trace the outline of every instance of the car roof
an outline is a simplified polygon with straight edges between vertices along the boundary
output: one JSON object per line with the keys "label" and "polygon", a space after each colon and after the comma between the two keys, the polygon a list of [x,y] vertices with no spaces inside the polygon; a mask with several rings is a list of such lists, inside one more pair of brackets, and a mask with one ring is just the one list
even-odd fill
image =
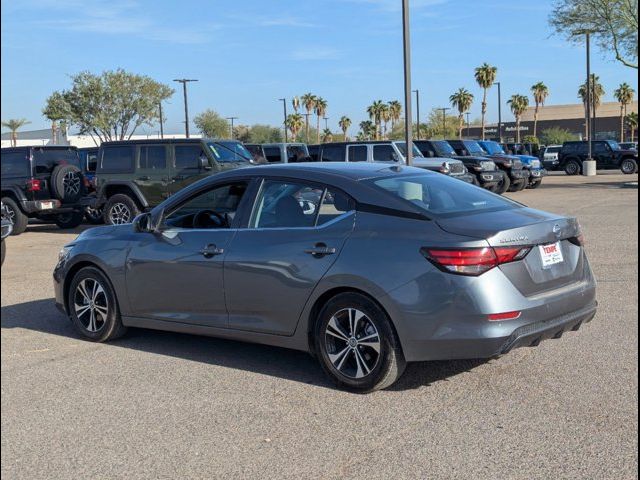
{"label": "car roof", "polygon": [[148,144],[152,143],[155,144],[190,143],[196,144],[205,141],[205,142],[228,143],[241,143],[237,140],[225,139],[201,138],[176,138],[174,139],[140,139],[130,140],[108,141],[102,143],[101,146],[131,145]]}

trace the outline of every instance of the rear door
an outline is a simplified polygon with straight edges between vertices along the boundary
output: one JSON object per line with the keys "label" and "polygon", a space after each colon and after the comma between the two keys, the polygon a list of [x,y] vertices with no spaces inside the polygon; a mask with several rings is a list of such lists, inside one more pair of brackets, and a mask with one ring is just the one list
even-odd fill
{"label": "rear door", "polygon": [[323,186],[295,180],[264,180],[257,196],[248,228],[239,230],[233,240],[225,260],[225,286],[230,328],[289,336],[294,332],[300,315],[314,288],[338,257],[346,239],[353,229],[355,212],[353,202],[344,194]]}
{"label": "rear door", "polygon": [[137,164],[138,166],[134,180],[144,194],[145,197],[151,206],[157,205],[169,196],[169,145],[165,144],[147,144],[141,145],[137,148]]}
{"label": "rear door", "polygon": [[351,145],[347,147],[348,161],[351,162],[368,162],[368,145]]}

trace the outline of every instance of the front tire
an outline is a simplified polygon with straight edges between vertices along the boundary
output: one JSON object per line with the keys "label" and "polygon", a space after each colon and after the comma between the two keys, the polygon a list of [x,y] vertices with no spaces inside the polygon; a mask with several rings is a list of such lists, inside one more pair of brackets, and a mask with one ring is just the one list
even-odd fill
{"label": "front tire", "polygon": [[529,184],[528,188],[531,189],[536,189],[540,187],[542,183],[542,180],[538,180],[540,181],[536,181]]}
{"label": "front tire", "polygon": [[102,209],[98,209],[89,207],[86,207],[84,216],[87,222],[93,225],[99,225],[104,223],[104,218]]}
{"label": "front tire", "polygon": [[622,161],[621,165],[621,169],[622,173],[628,175],[636,173],[638,168],[637,163],[634,159],[627,158]]}
{"label": "front tire", "polygon": [[394,383],[402,374],[406,366],[400,343],[387,315],[376,303],[366,296],[356,293],[345,293],[337,295],[328,301],[321,311],[315,324],[314,335],[315,350],[318,354],[320,363],[324,371],[339,387],[363,393],[386,388]]}
{"label": "front tire", "polygon": [[67,303],[70,317],[74,326],[80,335],[89,340],[97,342],[103,342],[115,339],[125,334],[127,329],[122,323],[116,297],[110,282],[100,270],[94,267],[85,267],[75,275],[69,286]]}
{"label": "front tire", "polygon": [[28,218],[20,209],[17,204],[12,198],[8,197],[4,197],[0,200],[5,206],[9,219],[13,224],[12,235],[18,235],[22,233],[26,230],[28,223]]}
{"label": "front tire", "polygon": [[140,210],[134,200],[125,194],[117,194],[109,198],[104,208],[104,220],[107,225],[130,224],[136,216],[140,214]]}
{"label": "front tire", "polygon": [[511,192],[518,192],[524,190],[527,186],[528,181],[525,179],[519,179],[521,180],[514,181],[511,185],[508,191]]}
{"label": "front tire", "polygon": [[581,166],[579,162],[575,160],[569,160],[566,164],[564,168],[565,172],[567,175],[572,176],[579,175],[581,172]]}
{"label": "front tire", "polygon": [[511,185],[511,181],[509,176],[506,172],[502,172],[504,173],[503,180],[499,183],[498,184],[496,188],[495,193],[501,195],[507,192],[509,189]]}

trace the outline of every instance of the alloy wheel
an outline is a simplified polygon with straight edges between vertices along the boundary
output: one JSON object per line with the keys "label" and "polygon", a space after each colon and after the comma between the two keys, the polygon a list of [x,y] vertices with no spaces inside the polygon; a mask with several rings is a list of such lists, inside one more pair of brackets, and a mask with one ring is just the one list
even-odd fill
{"label": "alloy wheel", "polygon": [[111,223],[115,225],[131,223],[131,212],[129,208],[125,204],[121,203],[115,203],[111,208],[109,212],[109,216]]}
{"label": "alloy wheel", "polygon": [[65,196],[72,197],[76,195],[80,192],[81,180],[79,176],[74,172],[69,172],[64,175],[63,180],[63,185]]}
{"label": "alloy wheel", "polygon": [[15,220],[16,212],[10,207],[5,205],[6,219],[10,221],[12,225],[15,224]]}
{"label": "alloy wheel", "polygon": [[98,281],[92,278],[86,278],[78,283],[74,296],[74,308],[76,316],[85,329],[90,332],[97,332],[104,327],[109,311],[109,303],[104,289]]}
{"label": "alloy wheel", "polygon": [[329,321],[325,330],[325,345],[328,358],[335,369],[346,377],[358,379],[364,378],[374,370],[380,360],[381,348],[381,339],[377,329],[369,317],[359,309],[347,308],[339,311],[333,315]]}

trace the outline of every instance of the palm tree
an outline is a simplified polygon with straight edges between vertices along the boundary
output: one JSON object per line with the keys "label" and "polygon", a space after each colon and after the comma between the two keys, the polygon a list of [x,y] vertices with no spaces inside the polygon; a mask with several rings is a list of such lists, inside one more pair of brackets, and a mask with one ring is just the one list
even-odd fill
{"label": "palm tree", "polygon": [[391,124],[391,129],[393,130],[396,122],[400,120],[402,113],[402,105],[398,100],[393,100],[389,102],[388,101]]}
{"label": "palm tree", "polygon": [[339,126],[343,132],[344,140],[347,141],[347,132],[350,127],[352,123],[351,119],[346,116],[342,116],[339,121]]}
{"label": "palm tree", "polygon": [[332,142],[333,138],[333,135],[330,129],[326,128],[322,131],[322,142],[325,143]]}
{"label": "palm tree", "polygon": [[316,96],[311,93],[305,93],[301,98],[301,102],[304,107],[306,111],[305,121],[306,129],[306,142],[309,143],[309,117],[311,113],[315,108]]}
{"label": "palm tree", "polygon": [[304,125],[304,122],[301,114],[297,113],[287,115],[286,124],[287,128],[288,128],[292,135],[293,141],[296,141],[299,133]]}
{"label": "palm tree", "polygon": [[298,96],[294,96],[292,99],[292,105],[295,112],[297,114],[300,107],[300,99]]}
{"label": "palm tree", "polygon": [[383,125],[383,133],[382,138],[385,139],[387,135],[387,125],[388,123],[391,119],[390,108],[388,104],[384,103],[380,106],[380,118]]}
{"label": "palm tree", "polygon": [[325,116],[327,108],[327,101],[321,97],[317,97],[315,101],[315,113],[317,117],[317,143],[320,143],[320,122],[321,118]]}
{"label": "palm tree", "polygon": [[620,142],[624,142],[624,120],[626,116],[627,112],[627,106],[632,102],[634,97],[635,91],[630,85],[625,82],[620,85],[619,88],[614,91],[614,95],[620,104]]}
{"label": "palm tree", "polygon": [[32,123],[25,119],[12,119],[1,122],[1,125],[9,129],[11,133],[11,143],[13,147],[17,146],[17,131],[25,125]]}
{"label": "palm tree", "polygon": [[520,143],[520,127],[521,117],[528,107],[529,103],[528,97],[523,95],[515,94],[510,99],[507,103],[510,105],[511,110],[514,115],[516,119],[516,143]]}
{"label": "palm tree", "polygon": [[458,110],[459,132],[459,139],[462,139],[462,133],[464,126],[464,113],[468,111],[473,103],[474,97],[469,91],[464,88],[459,88],[457,92],[450,96],[449,99],[453,107]]}
{"label": "palm tree", "polygon": [[[606,94],[603,86],[599,81],[599,76],[591,73],[591,98],[592,118],[596,118],[596,112],[600,105],[602,97]],[[578,97],[581,98],[585,107],[585,128],[586,136],[588,139],[591,133],[589,131],[589,122],[586,116],[587,102],[589,97],[588,94],[588,87],[586,83],[580,86],[578,92]]]}
{"label": "palm tree", "polygon": [[635,131],[637,130],[638,126],[638,114],[635,112],[630,112],[626,117],[626,122],[630,130],[631,136],[631,141],[634,142],[635,140]]}
{"label": "palm tree", "polygon": [[371,137],[377,133],[377,128],[373,122],[368,120],[366,121],[362,121],[359,125],[363,139],[367,140],[371,140]]}
{"label": "palm tree", "polygon": [[483,90],[483,98],[481,106],[481,116],[482,118],[481,123],[482,139],[485,140],[485,119],[487,108],[487,91],[492,86],[495,81],[497,73],[497,68],[485,63],[475,69],[475,78],[477,83]]}
{"label": "palm tree", "polygon": [[532,92],[535,104],[534,119],[533,136],[537,138],[537,126],[539,111],[540,107],[544,106],[545,101],[549,95],[549,90],[547,86],[542,82],[538,82],[531,87],[531,92]]}
{"label": "palm tree", "polygon": [[382,107],[384,104],[381,100],[377,100],[372,103],[367,109],[367,114],[368,112],[370,118],[375,125],[375,139],[379,140],[381,121],[382,111]]}

